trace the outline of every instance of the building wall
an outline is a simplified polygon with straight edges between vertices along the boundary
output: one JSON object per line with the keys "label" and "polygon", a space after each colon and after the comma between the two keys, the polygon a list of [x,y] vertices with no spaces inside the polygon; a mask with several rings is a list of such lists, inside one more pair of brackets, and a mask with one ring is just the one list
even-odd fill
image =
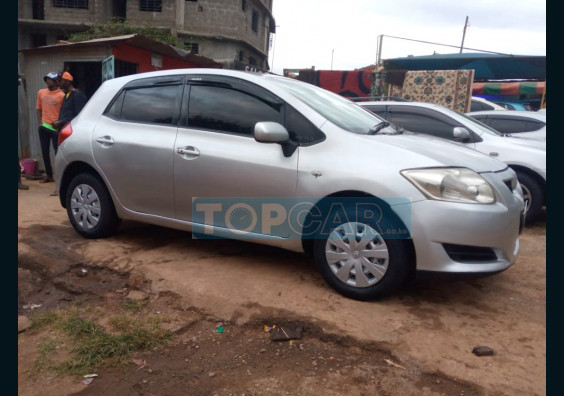
{"label": "building wall", "polygon": [[[184,13],[184,25],[181,32],[181,36],[198,35],[223,36],[233,39],[242,40],[255,47],[266,55],[268,51],[266,39],[269,33],[268,26],[269,18],[258,4],[258,0],[247,0],[247,8],[244,12],[242,9],[242,0],[200,0],[197,2],[186,2]],[[253,10],[258,14],[258,27],[257,32],[253,31],[252,26],[252,20]]]}
{"label": "building wall", "polygon": [[96,21],[95,6],[94,8],[95,1],[89,0],[89,9],[62,8],[58,7],[53,7],[53,1],[45,0],[44,5],[44,12],[46,21],[55,21],[59,20],[63,21],[82,22],[92,22]]}
{"label": "building wall", "polygon": [[[200,44],[200,55],[221,61],[225,59],[232,60],[238,59],[239,50],[244,52],[244,62],[249,63],[249,56],[255,58],[259,67],[264,68],[268,67],[268,39],[270,35],[269,26],[270,20],[268,14],[272,9],[272,0],[246,0],[246,10],[242,9],[242,0],[200,0],[196,1],[176,0],[162,0],[162,12],[139,11],[139,0],[126,0],[126,21],[133,25],[157,27],[165,29],[187,41]],[[89,9],[54,8],[52,0],[45,0],[44,5],[45,21],[56,21],[88,24],[105,22],[113,16],[113,2],[109,0],[89,0]],[[18,49],[32,48],[31,33],[47,34],[47,45],[55,44],[58,33],[46,30],[38,20],[37,27],[27,28],[22,32],[19,28]],[[32,0],[18,0],[18,18],[28,20],[32,18]],[[257,33],[252,29],[253,11],[258,14]],[[65,30],[63,22],[60,29]]]}
{"label": "building wall", "polygon": [[176,23],[176,12],[177,0],[162,0],[162,12],[157,12],[139,11],[139,0],[127,0],[126,17],[127,22],[133,25],[146,25],[154,27],[162,27],[170,29],[174,27]]}

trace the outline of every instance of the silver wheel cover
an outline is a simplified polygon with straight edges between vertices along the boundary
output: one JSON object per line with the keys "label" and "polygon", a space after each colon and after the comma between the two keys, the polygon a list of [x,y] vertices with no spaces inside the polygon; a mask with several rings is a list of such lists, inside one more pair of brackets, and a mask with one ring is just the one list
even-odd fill
{"label": "silver wheel cover", "polygon": [[74,219],[80,228],[84,230],[91,230],[99,223],[101,212],[101,206],[99,198],[95,190],[90,186],[86,184],[81,184],[76,186],[71,195],[71,209]]}
{"label": "silver wheel cover", "polygon": [[530,191],[525,185],[521,184],[521,186],[523,193],[523,199],[525,203],[525,214],[531,206],[532,198],[531,200],[531,195]]}
{"label": "silver wheel cover", "polygon": [[389,254],[387,245],[381,235],[369,225],[356,222],[349,222],[339,226],[332,231],[327,240],[325,248],[326,260],[331,270],[339,280],[348,285],[359,288],[368,287],[377,283],[385,276],[389,263]]}

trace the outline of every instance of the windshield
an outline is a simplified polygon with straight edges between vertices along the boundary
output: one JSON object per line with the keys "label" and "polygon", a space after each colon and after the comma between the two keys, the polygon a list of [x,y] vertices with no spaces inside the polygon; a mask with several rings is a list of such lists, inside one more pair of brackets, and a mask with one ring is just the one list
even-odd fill
{"label": "windshield", "polygon": [[[386,121],[356,104],[348,99],[336,94],[308,83],[297,81],[287,78],[272,78],[270,81],[307,105],[327,119],[341,128],[350,132],[361,134],[372,134],[376,126],[381,124]],[[391,132],[396,132],[392,128]]]}
{"label": "windshield", "polygon": [[484,132],[490,134],[490,135],[503,136],[504,134],[500,132],[488,125],[472,117],[465,114],[459,113],[457,114],[463,117],[470,122],[477,128],[480,130],[477,131],[481,136],[483,131]]}

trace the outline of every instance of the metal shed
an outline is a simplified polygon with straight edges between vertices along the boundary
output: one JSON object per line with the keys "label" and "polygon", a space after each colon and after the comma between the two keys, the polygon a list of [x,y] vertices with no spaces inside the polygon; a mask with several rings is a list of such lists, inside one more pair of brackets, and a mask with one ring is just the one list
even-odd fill
{"label": "metal shed", "polygon": [[19,51],[18,56],[18,153],[20,158],[32,158],[37,160],[40,169],[44,169],[37,130],[38,126],[35,107],[37,91],[46,87],[42,77],[51,72],[70,71],[75,78],[76,85],[90,98],[95,91],[102,83],[102,61],[113,55],[115,60],[115,77],[156,70],[203,67],[212,68],[222,68],[220,64],[209,58],[196,55],[184,50],[138,35],[128,35],[116,37],[97,39],[74,43],[64,43]]}

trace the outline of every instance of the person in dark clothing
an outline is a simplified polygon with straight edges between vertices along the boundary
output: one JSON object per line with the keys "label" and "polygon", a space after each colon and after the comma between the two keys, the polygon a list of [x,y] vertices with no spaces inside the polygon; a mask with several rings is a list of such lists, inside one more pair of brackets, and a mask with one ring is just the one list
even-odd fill
{"label": "person in dark clothing", "polygon": [[[53,124],[59,133],[64,126],[78,115],[87,102],[86,96],[80,91],[73,86],[73,76],[68,72],[63,72],[59,85],[64,94],[63,102],[59,114],[59,118]],[[53,196],[58,195],[57,189],[49,195]]]}
{"label": "person in dark clothing", "polygon": [[76,117],[85,105],[87,101],[86,96],[80,91],[73,86],[73,76],[67,72],[63,72],[59,86],[64,93],[64,97],[62,105],[60,109],[58,120],[53,123],[53,124],[59,131],[69,122]]}

